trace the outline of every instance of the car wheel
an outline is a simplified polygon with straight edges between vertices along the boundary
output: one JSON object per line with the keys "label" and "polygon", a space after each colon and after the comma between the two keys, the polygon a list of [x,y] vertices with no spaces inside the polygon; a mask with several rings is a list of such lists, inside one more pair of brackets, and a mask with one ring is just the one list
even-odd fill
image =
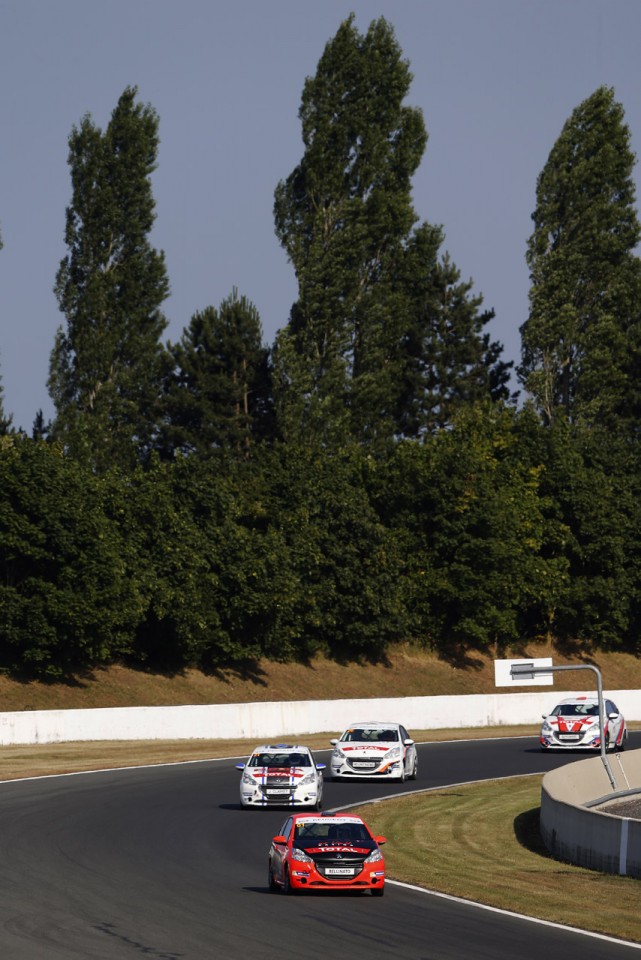
{"label": "car wheel", "polygon": [[383,884],[382,886],[374,888],[371,889],[371,895],[374,897],[382,897],[384,894],[384,890],[385,888]]}
{"label": "car wheel", "polygon": [[412,780],[416,780],[417,778],[418,766],[418,759],[416,755],[415,758],[412,772],[410,776],[411,781]]}
{"label": "car wheel", "polygon": [[291,885],[289,871],[287,868],[284,868],[283,883],[283,893],[286,895],[293,895],[295,892],[294,888]]}
{"label": "car wheel", "polygon": [[271,860],[268,867],[268,886],[270,891],[273,892],[277,891],[278,885],[275,880],[272,867]]}
{"label": "car wheel", "polygon": [[313,808],[317,811],[321,811],[322,809],[322,793],[318,798],[316,803],[314,804]]}
{"label": "car wheel", "polygon": [[623,752],[625,750],[627,741],[627,728],[624,732],[621,742],[618,748],[619,752]]}

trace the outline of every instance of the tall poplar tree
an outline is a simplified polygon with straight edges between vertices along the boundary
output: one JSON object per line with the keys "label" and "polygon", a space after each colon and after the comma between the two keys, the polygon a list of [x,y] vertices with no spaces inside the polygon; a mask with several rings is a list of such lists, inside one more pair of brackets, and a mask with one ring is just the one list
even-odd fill
{"label": "tall poplar tree", "polygon": [[529,317],[522,327],[522,362],[518,375],[546,423],[550,423],[560,414],[573,421],[612,423],[621,418],[640,420],[638,382],[641,371],[641,264],[635,252],[641,233],[635,206],[635,188],[632,174],[635,161],[622,106],[615,101],[613,89],[602,86],[574,110],[553,147],[537,182],[534,230],[528,243],[527,258],[531,280]]}
{"label": "tall poplar tree", "polygon": [[58,271],[55,292],[67,324],[59,329],[50,362],[49,389],[56,409],[52,436],[61,440],[72,454],[99,470],[115,464],[129,470],[149,449],[154,434],[161,372],[162,348],[159,338],[167,323],[160,309],[169,292],[163,253],[154,250],[148,239],[155,217],[150,175],[156,167],[158,143],[158,117],[151,106],[136,103],[137,88],[126,87],[103,134],[87,114],[69,137],[69,161],[72,183],[72,201],[67,210],[65,240],[69,251]]}
{"label": "tall poplar tree", "polygon": [[274,208],[276,233],[296,272],[299,290],[287,325],[278,335],[274,350],[275,391],[279,420],[286,436],[311,435],[325,441],[352,438],[367,442],[397,438],[408,425],[413,434],[424,432],[426,424],[416,422],[417,411],[425,406],[426,374],[431,367],[426,355],[449,323],[450,339],[478,339],[473,349],[461,344],[459,371],[470,382],[486,368],[486,385],[490,387],[489,342],[484,347],[478,333],[489,317],[477,313],[478,302],[471,299],[464,323],[457,302],[440,327],[435,313],[443,313],[444,302],[428,304],[425,294],[440,272],[440,285],[453,283],[452,265],[437,259],[443,231],[425,224],[414,232],[417,217],[411,202],[411,179],[422,158],[428,136],[420,109],[404,104],[413,77],[387,20],[373,20],[364,36],[357,31],[352,14],[326,46],[314,77],[306,79],[299,113],[305,150],[303,158],[287,179],[277,185]]}
{"label": "tall poplar tree", "polygon": [[196,313],[178,343],[168,345],[168,371],[164,379],[163,416],[163,448],[166,455],[179,451],[206,456],[216,449],[223,448],[244,456],[248,455],[254,443],[270,435],[273,421],[269,366],[269,351],[262,344],[262,329],[257,308],[234,289],[231,296],[222,302],[218,310],[212,307]]}
{"label": "tall poplar tree", "polygon": [[[403,104],[412,79],[407,62],[403,60],[391,26],[382,17],[372,23],[364,36],[359,34],[350,15],[324,50],[315,76],[305,81],[299,113],[306,152],[298,166],[276,189],[274,210],[277,235],[294,267],[299,285],[299,297],[276,344],[276,363],[285,362],[284,380],[299,408],[292,411],[299,425],[319,433],[332,423],[338,431],[351,428],[350,420],[365,393],[377,408],[377,417],[388,415],[390,403],[386,393],[388,342],[399,338],[389,324],[394,293],[390,285],[393,266],[416,219],[410,197],[410,181],[420,161],[427,140],[421,111]],[[367,416],[363,410],[358,417],[366,429]]]}

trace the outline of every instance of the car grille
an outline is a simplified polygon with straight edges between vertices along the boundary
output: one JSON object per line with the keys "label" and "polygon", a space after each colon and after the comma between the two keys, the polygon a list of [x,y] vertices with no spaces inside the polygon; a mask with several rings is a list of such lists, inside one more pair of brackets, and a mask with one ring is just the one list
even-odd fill
{"label": "car grille", "polygon": [[377,773],[380,765],[379,761],[374,760],[370,761],[355,759],[348,759],[347,764],[351,771],[356,774],[367,775],[365,774]]}
{"label": "car grille", "polygon": [[319,874],[327,879],[348,880],[358,876],[363,871],[363,857],[357,857],[346,855],[340,858],[334,857],[320,860],[316,860],[315,865]]}
{"label": "car grille", "polygon": [[288,800],[294,792],[295,786],[290,783],[288,778],[271,778],[268,784],[261,784],[260,789],[263,796],[267,802],[282,803]]}

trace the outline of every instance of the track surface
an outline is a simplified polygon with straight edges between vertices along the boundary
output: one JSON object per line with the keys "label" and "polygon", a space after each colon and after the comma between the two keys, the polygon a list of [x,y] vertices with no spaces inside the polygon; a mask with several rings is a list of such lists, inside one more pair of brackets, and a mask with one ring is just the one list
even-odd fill
{"label": "track surface", "polygon": [[[268,843],[285,818],[285,811],[240,811],[237,805],[239,775],[231,760],[0,784],[0,957],[5,960],[193,960],[250,958],[382,960],[513,960],[580,955],[581,960],[641,960],[638,949],[494,913],[390,885],[383,900],[345,894],[292,897],[270,894],[265,883]],[[419,781],[399,786],[358,783],[326,783],[325,809],[392,793],[473,780],[540,772],[577,759],[577,755],[542,755],[534,738],[428,744],[419,747]],[[630,736],[630,747],[641,747],[641,732]]]}

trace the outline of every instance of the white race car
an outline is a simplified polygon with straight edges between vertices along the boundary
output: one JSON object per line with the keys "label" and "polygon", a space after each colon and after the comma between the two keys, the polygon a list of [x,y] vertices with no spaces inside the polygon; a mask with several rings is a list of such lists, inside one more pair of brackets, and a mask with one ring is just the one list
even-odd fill
{"label": "white race car", "polygon": [[401,724],[377,721],[353,723],[342,735],[340,739],[334,739],[330,741],[334,747],[330,762],[332,779],[364,778],[400,780],[415,779],[417,775],[418,763],[417,751],[414,741]]}
{"label": "white race car", "polygon": [[[601,749],[601,733],[598,698],[582,696],[561,701],[548,716],[544,714],[540,735],[541,749]],[[625,719],[611,700],[604,699],[605,719],[605,748],[612,750],[625,748],[627,733]]]}
{"label": "white race car", "polygon": [[240,784],[240,804],[242,808],[276,806],[305,807],[320,810],[322,806],[323,788],[323,771],[327,765],[316,763],[310,749],[306,746],[282,744],[257,746],[246,763],[236,763],[236,768],[243,771]]}

